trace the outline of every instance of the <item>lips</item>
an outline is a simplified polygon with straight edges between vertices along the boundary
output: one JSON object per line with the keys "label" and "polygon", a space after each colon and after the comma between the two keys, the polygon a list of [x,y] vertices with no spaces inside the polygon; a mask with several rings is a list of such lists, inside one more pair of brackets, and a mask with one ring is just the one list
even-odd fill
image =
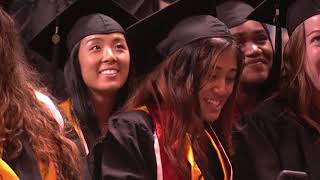
{"label": "lips", "polygon": [[265,59],[261,58],[257,58],[255,59],[250,59],[245,62],[245,65],[255,64],[260,63],[264,64],[268,64],[268,61]]}
{"label": "lips", "polygon": [[213,109],[217,111],[220,110],[221,110],[222,106],[223,106],[223,102],[225,102],[221,99],[213,98],[206,98],[204,99],[205,101],[209,106],[213,107]]}

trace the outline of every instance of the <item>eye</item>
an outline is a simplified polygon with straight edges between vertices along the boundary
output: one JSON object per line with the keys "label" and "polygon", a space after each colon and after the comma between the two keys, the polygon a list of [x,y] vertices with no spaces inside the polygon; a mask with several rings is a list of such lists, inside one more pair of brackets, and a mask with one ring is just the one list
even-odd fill
{"label": "eye", "polygon": [[313,37],[311,41],[313,43],[317,43],[315,44],[320,45],[320,35]]}
{"label": "eye", "polygon": [[240,46],[243,46],[244,42],[244,40],[238,37],[235,37],[235,39],[236,43]]}
{"label": "eye", "polygon": [[255,38],[255,42],[258,44],[265,44],[268,39],[267,35],[261,35],[263,34],[259,35]]}
{"label": "eye", "polygon": [[102,48],[98,45],[94,45],[89,48],[91,51],[97,51],[101,49]]}
{"label": "eye", "polygon": [[115,49],[122,49],[120,50],[126,49],[126,46],[125,45],[121,43],[117,43],[115,46]]}
{"label": "eye", "polygon": [[235,82],[235,77],[233,75],[232,77],[228,77],[227,76],[226,81],[231,83]]}

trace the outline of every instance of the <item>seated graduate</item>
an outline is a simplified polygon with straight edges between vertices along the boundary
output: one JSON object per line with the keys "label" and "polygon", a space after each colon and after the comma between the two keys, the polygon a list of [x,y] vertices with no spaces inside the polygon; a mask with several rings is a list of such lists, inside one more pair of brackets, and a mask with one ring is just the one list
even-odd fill
{"label": "seated graduate", "polygon": [[[280,1],[280,4],[275,4],[274,1],[266,0],[249,16],[259,19],[263,22],[272,22],[274,14],[274,12],[279,12],[282,26],[287,28],[290,38],[283,52],[283,65],[286,75],[281,84],[280,92],[273,97],[264,102],[251,114],[243,118],[241,123],[237,125],[234,139],[236,140],[236,159],[237,179],[245,180],[250,179],[266,180],[275,179],[282,170],[301,171],[308,174],[308,180],[316,180],[320,179],[320,157],[319,153],[320,149],[320,85],[320,30],[320,5],[319,1],[308,0]],[[275,7],[280,7],[276,11]]]}
{"label": "seated graduate", "polygon": [[230,114],[234,100],[237,82],[239,81],[243,60],[242,55],[226,26],[212,15],[215,8],[215,2],[211,0],[205,0],[195,4],[193,0],[180,0],[128,28],[128,39],[136,71],[141,78],[124,107],[122,112],[113,116],[109,119],[107,136],[103,143],[104,147],[101,170],[103,179],[209,179],[223,180],[233,179],[233,172],[226,152],[231,149],[231,144],[223,148],[211,125],[217,123],[225,142],[231,142],[231,119]]}
{"label": "seated graduate", "polygon": [[[105,1],[97,0],[91,1],[83,0],[79,0],[72,5],[58,17],[59,21],[58,27],[59,31],[54,34],[60,36],[61,52],[67,60],[64,73],[69,99],[59,104],[62,110],[73,127],[76,135],[72,138],[78,145],[84,159],[88,159],[88,165],[89,171],[93,179],[99,179],[99,172],[94,169],[100,161],[99,155],[101,147],[94,149],[95,145],[105,136],[107,128],[106,127],[108,118],[124,103],[128,90],[128,79],[131,75],[130,64],[130,55],[126,40],[126,33],[123,27],[127,27],[138,20],[123,9],[116,3],[112,1]],[[40,35],[34,42],[34,48],[43,53],[50,52],[50,49],[46,50],[42,48],[40,43],[45,43],[42,39],[49,38],[56,26],[55,21],[47,26]]]}
{"label": "seated graduate", "polygon": [[274,52],[268,30],[265,24],[261,23],[262,22],[247,19],[247,17],[253,10],[252,6],[251,6],[242,0],[233,0],[229,1],[225,1],[217,6],[218,18],[227,25],[231,33],[237,41],[245,57],[245,63],[240,82],[236,98],[236,105],[233,113],[236,120],[240,119],[245,114],[253,111],[260,102],[271,96],[277,88],[278,82],[280,78],[281,58],[274,61]]}
{"label": "seated graduate", "polygon": [[26,64],[25,57],[19,36],[16,30],[13,20],[0,8],[0,86],[0,97],[1,101],[0,110],[0,176],[4,179],[15,179],[52,180],[61,179],[66,180],[79,179],[81,176],[81,168],[78,163],[80,157],[75,144],[64,136],[62,130],[63,122],[60,115],[43,89],[37,78],[38,74],[32,71],[30,67]]}

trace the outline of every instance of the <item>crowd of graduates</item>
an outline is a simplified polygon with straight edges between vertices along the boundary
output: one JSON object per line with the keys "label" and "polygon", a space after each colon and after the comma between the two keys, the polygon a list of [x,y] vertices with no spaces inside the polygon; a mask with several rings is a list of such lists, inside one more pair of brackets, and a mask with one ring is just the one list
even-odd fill
{"label": "crowd of graduates", "polygon": [[9,180],[91,180],[109,179],[170,180],[234,180],[320,180],[320,0],[267,0],[259,1],[231,0],[222,1],[210,0],[47,0],[9,0],[0,2],[0,179]]}

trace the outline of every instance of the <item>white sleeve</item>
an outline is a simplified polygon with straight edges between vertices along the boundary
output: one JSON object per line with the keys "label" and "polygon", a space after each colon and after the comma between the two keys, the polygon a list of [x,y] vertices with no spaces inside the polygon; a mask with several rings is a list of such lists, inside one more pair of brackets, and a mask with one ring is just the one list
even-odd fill
{"label": "white sleeve", "polygon": [[54,118],[58,123],[61,129],[65,128],[64,127],[64,122],[62,117],[59,111],[50,98],[47,96],[38,91],[35,91],[35,94],[38,100],[44,104],[49,110]]}

